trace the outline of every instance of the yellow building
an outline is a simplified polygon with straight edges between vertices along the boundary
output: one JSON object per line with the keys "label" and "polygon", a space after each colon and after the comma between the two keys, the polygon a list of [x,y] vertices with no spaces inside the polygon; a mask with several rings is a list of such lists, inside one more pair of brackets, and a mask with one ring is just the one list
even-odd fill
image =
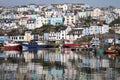
{"label": "yellow building", "polygon": [[32,31],[26,31],[25,34],[25,41],[28,42],[33,39],[33,35],[31,35]]}

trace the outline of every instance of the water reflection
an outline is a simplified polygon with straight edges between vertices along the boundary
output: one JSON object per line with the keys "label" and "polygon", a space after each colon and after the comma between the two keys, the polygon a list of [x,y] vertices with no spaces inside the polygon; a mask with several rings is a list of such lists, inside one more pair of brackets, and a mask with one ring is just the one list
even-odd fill
{"label": "water reflection", "polygon": [[119,55],[115,56],[115,55],[94,54],[95,53],[86,51],[82,52],[78,50],[73,50],[69,48],[66,48],[61,50],[57,48],[55,49],[49,49],[33,50],[15,51],[4,51],[0,53],[0,80],[120,80],[120,59]]}

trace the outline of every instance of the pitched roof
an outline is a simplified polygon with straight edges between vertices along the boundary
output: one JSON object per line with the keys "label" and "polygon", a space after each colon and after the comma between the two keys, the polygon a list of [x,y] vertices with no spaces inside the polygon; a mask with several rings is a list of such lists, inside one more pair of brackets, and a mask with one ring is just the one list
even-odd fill
{"label": "pitched roof", "polygon": [[69,35],[81,35],[83,30],[84,29],[75,29],[71,30],[68,34]]}
{"label": "pitched roof", "polygon": [[63,26],[62,25],[61,30],[65,30],[67,27],[68,26]]}

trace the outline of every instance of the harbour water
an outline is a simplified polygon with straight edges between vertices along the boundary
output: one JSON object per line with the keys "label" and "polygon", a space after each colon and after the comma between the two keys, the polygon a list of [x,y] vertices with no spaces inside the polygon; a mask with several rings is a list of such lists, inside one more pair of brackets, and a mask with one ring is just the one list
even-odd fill
{"label": "harbour water", "polygon": [[73,50],[69,48],[60,49],[58,48],[51,48],[49,49],[30,50],[16,51],[2,51],[0,54],[0,80],[120,80],[120,56],[118,55],[113,55],[95,54],[94,52],[86,51]]}

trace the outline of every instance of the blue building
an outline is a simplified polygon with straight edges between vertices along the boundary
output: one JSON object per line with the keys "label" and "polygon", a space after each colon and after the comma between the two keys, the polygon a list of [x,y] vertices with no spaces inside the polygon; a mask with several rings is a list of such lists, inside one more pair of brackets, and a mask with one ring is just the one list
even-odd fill
{"label": "blue building", "polygon": [[60,32],[56,32],[56,40],[61,40],[61,33]]}
{"label": "blue building", "polygon": [[94,33],[97,34],[100,32],[99,29],[98,25],[97,27],[96,25],[94,28]]}
{"label": "blue building", "polygon": [[44,33],[44,40],[49,40],[49,33]]}
{"label": "blue building", "polygon": [[62,25],[64,21],[64,18],[62,17],[52,17],[48,18],[48,24],[54,25],[59,26],[57,25]]}
{"label": "blue building", "polygon": [[86,28],[85,29],[85,35],[90,35],[90,28],[88,27]]}
{"label": "blue building", "polygon": [[56,32],[56,37],[55,35],[56,39],[55,37],[56,40],[56,42],[58,45],[61,41],[61,33],[60,32]]}
{"label": "blue building", "polygon": [[53,68],[49,67],[48,69],[48,73],[54,76],[62,76],[64,72],[63,69],[64,68],[60,68],[58,69],[54,67]]}
{"label": "blue building", "polygon": [[7,36],[0,36],[0,43],[4,42],[5,40],[9,40],[9,37]]}

